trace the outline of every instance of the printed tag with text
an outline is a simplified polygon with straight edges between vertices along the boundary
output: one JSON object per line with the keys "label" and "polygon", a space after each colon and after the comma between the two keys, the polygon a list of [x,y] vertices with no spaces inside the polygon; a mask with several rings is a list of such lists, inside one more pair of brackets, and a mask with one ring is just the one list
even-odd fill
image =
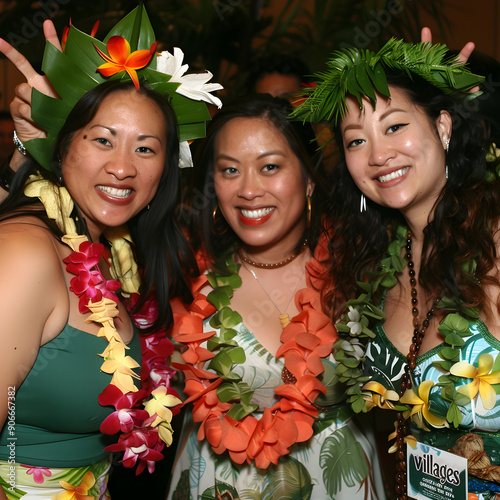
{"label": "printed tag with text", "polygon": [[468,492],[468,482],[467,459],[425,444],[417,442],[415,449],[407,445],[407,487],[408,497],[420,500],[432,499],[437,500],[467,500]]}

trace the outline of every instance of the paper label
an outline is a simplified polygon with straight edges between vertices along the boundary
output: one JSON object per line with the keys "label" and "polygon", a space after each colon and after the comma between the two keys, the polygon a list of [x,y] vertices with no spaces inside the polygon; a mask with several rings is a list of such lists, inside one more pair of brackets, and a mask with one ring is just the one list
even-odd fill
{"label": "paper label", "polygon": [[407,443],[407,487],[408,497],[418,500],[432,499],[437,500],[467,500],[468,492],[468,482],[467,459],[425,444],[417,442],[416,447],[412,448]]}

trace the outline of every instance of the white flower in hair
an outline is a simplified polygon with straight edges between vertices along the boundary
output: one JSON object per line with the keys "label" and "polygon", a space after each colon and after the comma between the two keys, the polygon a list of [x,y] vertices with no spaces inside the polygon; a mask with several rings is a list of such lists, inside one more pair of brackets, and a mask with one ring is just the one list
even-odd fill
{"label": "white flower in hair", "polygon": [[219,108],[223,107],[220,99],[209,93],[214,91],[224,89],[219,83],[207,83],[214,75],[208,71],[204,73],[184,75],[189,66],[186,64],[182,65],[184,54],[180,48],[175,47],[173,55],[167,51],[161,52],[157,58],[157,70],[171,76],[170,82],[174,82],[182,84],[177,88],[176,92],[191,99],[200,101],[201,100],[215,105]]}

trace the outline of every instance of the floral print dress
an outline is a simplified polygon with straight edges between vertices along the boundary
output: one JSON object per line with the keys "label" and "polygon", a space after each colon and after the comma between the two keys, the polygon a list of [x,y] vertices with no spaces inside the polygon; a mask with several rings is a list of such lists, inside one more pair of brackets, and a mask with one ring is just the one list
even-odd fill
{"label": "floral print dress", "polygon": [[[469,385],[470,389],[477,387],[469,403],[458,407],[461,415],[461,421],[457,429],[452,425],[442,428],[437,428],[427,425],[427,429],[418,428],[412,421],[411,433],[418,441],[445,450],[453,448],[459,438],[469,433],[480,437],[478,446],[483,447],[489,464],[493,466],[491,477],[499,479],[487,480],[473,476],[469,467],[469,493],[475,493],[480,500],[493,499],[500,493],[500,384],[491,382],[498,379],[500,367],[500,341],[493,336],[482,321],[469,321],[470,333],[460,351],[460,360],[457,366],[463,375],[456,387]],[[379,383],[387,389],[393,390],[399,393],[401,380],[407,357],[398,351],[386,336],[381,323],[376,326],[376,338],[368,345],[365,362],[365,371],[372,381]],[[425,381],[434,381],[425,402],[436,416],[446,417],[450,403],[441,397],[442,389],[437,383],[444,372],[435,365],[443,358],[438,354],[447,347],[444,343],[418,357],[413,379],[415,392],[419,394],[418,388]],[[495,402],[490,409],[486,409],[481,396],[493,396]],[[488,358],[493,363],[489,367]]]}

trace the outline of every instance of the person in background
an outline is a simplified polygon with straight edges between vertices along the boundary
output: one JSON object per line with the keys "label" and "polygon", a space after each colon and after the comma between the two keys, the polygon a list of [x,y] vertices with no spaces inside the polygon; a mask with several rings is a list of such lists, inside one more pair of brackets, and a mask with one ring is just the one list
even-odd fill
{"label": "person in background", "polygon": [[11,116],[9,112],[5,111],[0,111],[0,163],[6,160],[7,158],[12,152],[14,148],[12,141],[12,138],[14,130],[14,123]]}
{"label": "person in background", "polygon": [[252,70],[248,79],[248,91],[262,94],[266,93],[276,97],[290,97],[298,95],[301,91],[302,84],[307,81],[308,76],[310,72],[307,66],[299,59],[291,55],[278,53],[262,56],[253,63]]}

